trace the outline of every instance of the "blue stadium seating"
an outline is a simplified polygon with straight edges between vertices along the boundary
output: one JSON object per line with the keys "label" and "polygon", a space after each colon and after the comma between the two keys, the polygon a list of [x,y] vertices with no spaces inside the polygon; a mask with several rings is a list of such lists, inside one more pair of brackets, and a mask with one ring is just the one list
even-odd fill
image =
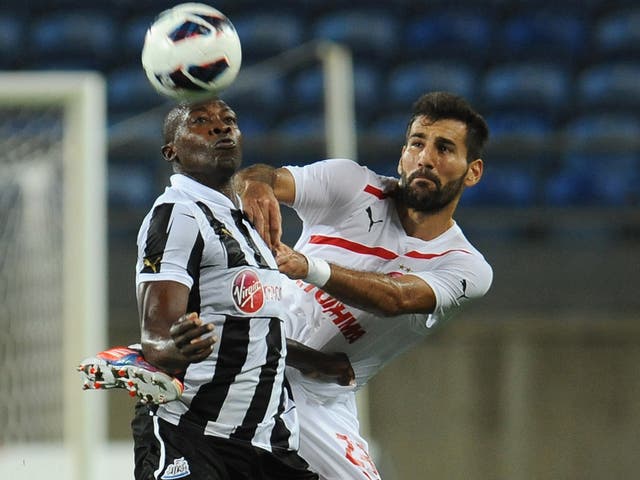
{"label": "blue stadium seating", "polygon": [[430,91],[446,90],[461,95],[471,101],[475,99],[476,77],[475,70],[469,65],[451,62],[435,62],[418,62],[399,65],[389,73],[388,84],[389,103],[397,108],[409,107],[421,94]]}
{"label": "blue stadium seating", "polygon": [[20,58],[24,43],[25,23],[24,19],[16,15],[0,13],[0,69],[4,69],[9,70],[20,65]]}
{"label": "blue stadium seating", "polygon": [[475,10],[450,7],[427,13],[410,19],[404,29],[402,50],[408,58],[412,58],[445,59],[454,59],[467,63],[483,65],[492,48],[493,20],[489,16]]}
{"label": "blue stadium seating", "polygon": [[482,98],[486,105],[496,109],[512,109],[517,108],[534,109],[550,115],[561,113],[563,107],[568,106],[572,98],[570,87],[570,74],[568,70],[560,65],[534,62],[521,62],[515,63],[499,64],[489,69],[481,82]]}
{"label": "blue stadium seating", "polygon": [[594,113],[573,116],[565,125],[562,131],[567,152],[594,152],[612,154],[619,154],[636,150],[640,151],[640,115],[632,113],[616,113],[609,112],[600,114]]}
{"label": "blue stadium seating", "polygon": [[500,111],[488,113],[485,118],[490,128],[491,136],[491,143],[511,142],[515,144],[530,143],[540,145],[545,139],[554,134],[554,123],[550,117],[536,112],[531,112],[521,109],[513,111]]}
{"label": "blue stadium seating", "polygon": [[640,108],[640,62],[608,62],[590,65],[580,73],[576,80],[578,105],[584,109],[619,109],[623,110]]}
{"label": "blue stadium seating", "polygon": [[[302,110],[322,109],[324,100],[324,80],[322,70],[318,66],[301,71],[291,79],[290,96],[288,100],[291,111]],[[381,73],[371,65],[363,63],[356,63],[353,68],[354,78],[354,94],[358,117],[367,118],[379,108],[380,93],[383,89],[383,81]]]}
{"label": "blue stadium seating", "polygon": [[617,10],[597,20],[594,26],[594,43],[593,47],[596,53],[602,58],[616,58],[620,59],[627,58],[631,59],[634,58],[638,59],[640,55],[640,7],[635,7],[637,8]]}
{"label": "blue stadium seating", "polygon": [[301,19],[291,14],[284,14],[276,12],[270,13],[251,13],[234,16],[232,20],[240,38],[243,50],[243,60],[249,63],[269,57],[298,46],[303,43],[304,35],[304,29]]}
{"label": "blue stadium seating", "polygon": [[549,8],[548,9],[536,7],[536,9],[521,11],[507,18],[501,25],[496,35],[495,49],[501,61],[518,61],[525,58],[529,61],[568,62],[578,62],[587,52],[588,42],[586,21],[583,16],[576,12]]}
{"label": "blue stadium seating", "polygon": [[[382,172],[394,175],[412,103],[427,90],[450,90],[465,96],[486,115],[492,135],[486,154],[486,179],[463,196],[463,203],[494,205],[637,205],[640,176],[640,6],[637,0],[448,0],[376,2],[362,0],[281,0],[267,5],[257,0],[218,0],[214,5],[230,17],[241,36],[245,66],[318,38],[340,41],[353,49],[357,116],[363,160]],[[98,69],[107,77],[110,121],[125,119],[167,102],[150,88],[139,63],[145,30],[160,11],[178,3],[174,0],[109,0],[93,5],[77,0],[6,0],[0,8],[0,69]],[[242,70],[235,84],[221,95],[238,111],[241,126],[246,136],[264,138],[271,149],[280,142],[289,146],[306,143],[300,161],[318,159],[323,137],[321,112],[323,104],[322,78],[316,63],[306,70],[277,75],[266,74],[256,82],[245,81]],[[137,128],[110,128],[112,164],[122,165],[157,149],[159,119],[139,121]],[[134,205],[138,200],[124,198],[118,167],[111,172],[110,201]],[[249,149],[248,160],[262,160],[262,152]]]}
{"label": "blue stadium seating", "polygon": [[368,57],[379,60],[389,60],[396,56],[400,24],[398,20],[390,10],[364,7],[359,9],[329,12],[317,19],[311,26],[312,39],[327,39],[343,43],[352,48],[356,56],[364,60]]}
{"label": "blue stadium seating", "polygon": [[127,111],[131,112],[142,111],[156,107],[168,101],[155,91],[151,86],[143,69],[139,66],[129,66],[120,69],[112,70],[107,78],[108,92],[108,104],[110,113]]}
{"label": "blue stadium seating", "polygon": [[72,12],[58,12],[42,16],[32,24],[28,38],[30,39],[29,54],[33,66],[37,68],[41,65],[55,67],[56,62],[62,61],[64,64],[64,59],[80,68],[94,68],[106,70],[110,67],[111,62],[116,59],[117,45],[115,41],[116,25],[114,18],[107,13],[96,10],[78,13]]}

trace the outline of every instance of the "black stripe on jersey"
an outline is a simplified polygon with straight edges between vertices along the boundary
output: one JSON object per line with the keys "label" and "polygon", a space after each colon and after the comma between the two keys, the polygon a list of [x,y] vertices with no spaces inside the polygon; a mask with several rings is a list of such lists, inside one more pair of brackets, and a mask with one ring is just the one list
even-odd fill
{"label": "black stripe on jersey", "polygon": [[167,242],[169,231],[168,227],[174,206],[172,203],[166,203],[156,206],[153,210],[147,232],[147,236],[145,244],[143,262],[143,267],[140,273],[158,273],[161,269],[161,262]]}
{"label": "black stripe on jersey", "polygon": [[251,248],[254,252],[254,257],[260,268],[270,268],[268,264],[263,257],[248,231],[246,225],[242,222],[246,217],[241,210],[231,210],[232,216],[237,227],[243,235]]}
{"label": "black stripe on jersey", "polygon": [[200,270],[204,246],[204,241],[200,232],[198,235],[191,252],[189,258],[187,265],[187,272],[193,280],[193,284],[190,291],[188,300],[187,311],[188,313],[195,312],[200,313],[201,309],[200,282]]}
{"label": "black stripe on jersey", "polygon": [[278,448],[289,449],[289,438],[291,433],[284,422],[282,416],[285,406],[285,396],[288,396],[290,405],[293,405],[293,395],[290,386],[286,377],[284,376],[282,392],[281,390],[280,402],[277,415],[275,419],[275,425],[271,433],[270,443],[274,449]]}
{"label": "black stripe on jersey", "polygon": [[234,238],[232,234],[221,221],[216,218],[210,208],[202,202],[195,202],[203,212],[214,231],[218,236],[227,253],[228,262],[227,267],[230,268],[248,265],[245,255],[238,241]]}
{"label": "black stripe on jersey", "polygon": [[213,377],[211,381],[200,388],[194,397],[187,412],[180,418],[180,426],[198,425],[203,432],[209,420],[216,420],[225,401],[244,403],[246,399],[227,399],[230,386],[235,380],[237,375],[241,372],[247,357],[249,341],[250,318],[230,316],[225,316],[224,325],[219,340],[218,356]]}
{"label": "black stripe on jersey", "polygon": [[229,437],[250,442],[254,435],[258,424],[264,420],[270,401],[279,364],[283,354],[282,349],[281,320],[272,317],[269,322],[269,330],[266,338],[267,350],[265,362],[261,368],[258,385],[242,423]]}

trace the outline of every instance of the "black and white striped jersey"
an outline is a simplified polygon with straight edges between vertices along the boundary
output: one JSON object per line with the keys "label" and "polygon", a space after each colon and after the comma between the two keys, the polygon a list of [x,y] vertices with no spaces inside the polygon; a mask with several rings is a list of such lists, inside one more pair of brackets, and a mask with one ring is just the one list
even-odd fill
{"label": "black and white striped jersey", "polygon": [[168,422],[215,436],[249,442],[255,446],[271,451],[279,449],[298,449],[296,415],[289,411],[293,406],[284,383],[286,344],[284,329],[285,309],[282,298],[282,277],[268,248],[251,225],[227,197],[183,175],[172,175],[171,184],[157,200],[143,222],[138,237],[138,255],[136,273],[136,285],[151,281],[170,280],[182,283],[190,288],[188,312],[197,311],[204,322],[214,324],[218,339],[213,352],[205,361],[189,366],[184,377],[185,390],[181,399],[158,407],[158,415]]}

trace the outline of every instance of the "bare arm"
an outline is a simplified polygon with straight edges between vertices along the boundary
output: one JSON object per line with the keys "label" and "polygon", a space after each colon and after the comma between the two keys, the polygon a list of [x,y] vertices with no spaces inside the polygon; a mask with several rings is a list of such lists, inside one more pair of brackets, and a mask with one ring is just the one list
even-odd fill
{"label": "bare arm", "polygon": [[145,359],[162,370],[174,374],[184,372],[190,363],[196,363],[205,359],[212,351],[216,338],[211,335],[205,335],[213,330],[213,326],[209,324],[204,325],[197,314],[186,312],[189,290],[185,285],[171,281],[143,282],[139,287],[139,307],[141,322],[141,338],[142,348]]}
{"label": "bare arm", "polygon": [[[395,277],[380,273],[354,270],[330,264],[330,275],[328,280],[321,288],[328,293],[347,304],[352,305],[367,311],[387,316],[393,316],[405,313],[430,313],[434,311],[436,304],[435,294],[430,286],[416,275],[406,275]],[[277,250],[276,258],[279,270],[292,279],[305,279],[310,271],[306,256],[293,250],[284,244],[280,244]]]}
{"label": "bare arm", "polygon": [[347,355],[343,353],[335,353],[329,354],[318,351],[291,339],[287,339],[287,351],[286,364],[299,370],[304,374],[323,381],[336,383],[345,386],[351,385],[355,380],[355,375]]}
{"label": "bare arm", "polygon": [[243,208],[249,219],[270,248],[275,248],[280,242],[282,232],[279,202],[290,206],[295,199],[295,183],[292,175],[287,169],[274,167],[262,164],[257,164],[237,172],[233,178],[233,188],[242,200]]}

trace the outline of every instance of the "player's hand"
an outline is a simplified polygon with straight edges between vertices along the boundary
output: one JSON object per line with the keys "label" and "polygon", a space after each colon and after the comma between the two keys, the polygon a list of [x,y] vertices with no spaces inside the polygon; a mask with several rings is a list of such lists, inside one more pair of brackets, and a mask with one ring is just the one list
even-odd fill
{"label": "player's hand", "polygon": [[326,354],[323,360],[315,364],[313,369],[300,369],[301,373],[317,380],[332,383],[336,383],[342,386],[351,386],[355,384],[355,374],[347,355],[343,353],[339,352],[338,353]]}
{"label": "player's hand", "polygon": [[204,324],[197,313],[193,312],[181,316],[178,320],[171,325],[169,332],[176,348],[188,363],[197,363],[202,361],[208,357],[213,351],[213,346],[217,340],[216,335],[209,335],[213,330],[213,324]]}
{"label": "player's hand", "polygon": [[282,231],[281,225],[282,221],[280,205],[273,192],[272,188],[264,182],[247,180],[244,188],[240,195],[242,201],[243,209],[248,218],[254,226],[269,248],[273,250],[280,242]]}
{"label": "player's hand", "polygon": [[279,271],[292,279],[304,279],[308,273],[308,263],[306,257],[302,254],[294,250],[285,244],[279,243],[275,249],[275,258]]}

